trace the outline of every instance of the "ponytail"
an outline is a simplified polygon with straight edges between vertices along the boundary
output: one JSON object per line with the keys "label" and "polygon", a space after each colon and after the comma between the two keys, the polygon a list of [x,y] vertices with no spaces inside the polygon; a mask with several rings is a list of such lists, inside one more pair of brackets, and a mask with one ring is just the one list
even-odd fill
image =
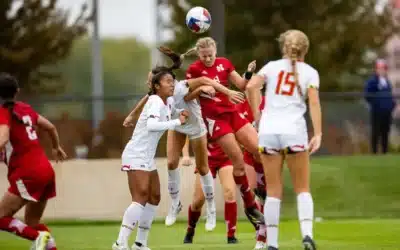
{"label": "ponytail", "polygon": [[18,114],[16,114],[14,110],[15,102],[13,101],[9,101],[1,99],[2,107],[7,108],[11,117],[12,118],[21,123],[23,123],[22,119],[20,118]]}
{"label": "ponytail", "polygon": [[294,77],[295,83],[295,84],[300,95],[300,96],[304,96],[303,92],[299,83],[299,79],[297,71],[297,61],[299,57],[300,52],[297,46],[295,45],[291,45],[289,48],[289,55],[291,63],[292,69],[292,73]]}

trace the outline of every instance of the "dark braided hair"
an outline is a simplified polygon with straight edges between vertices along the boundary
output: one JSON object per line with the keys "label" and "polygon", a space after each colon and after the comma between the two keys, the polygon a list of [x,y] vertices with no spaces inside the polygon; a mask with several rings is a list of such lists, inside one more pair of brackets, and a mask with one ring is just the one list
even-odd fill
{"label": "dark braided hair", "polygon": [[4,73],[0,73],[0,106],[4,107],[8,109],[11,116],[15,119],[20,122],[23,122],[20,118],[14,111],[15,100],[14,99],[18,91],[19,87],[18,81],[14,77],[7,73],[2,72]]}
{"label": "dark braided hair", "polygon": [[151,70],[152,73],[151,88],[148,93],[149,95],[156,94],[156,90],[155,85],[159,85],[160,83],[161,78],[167,74],[169,74],[174,78],[172,79],[176,79],[176,76],[173,71],[180,68],[182,64],[184,56],[180,55],[180,54],[175,52],[168,48],[163,46],[162,46],[158,48],[160,52],[161,52],[172,60],[173,64],[169,67],[165,66],[157,66]]}

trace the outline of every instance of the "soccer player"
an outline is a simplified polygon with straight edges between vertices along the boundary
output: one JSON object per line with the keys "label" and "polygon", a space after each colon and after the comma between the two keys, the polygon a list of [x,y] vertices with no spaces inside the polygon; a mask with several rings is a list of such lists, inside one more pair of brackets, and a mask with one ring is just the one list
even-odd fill
{"label": "soccer player", "polygon": [[[48,227],[40,222],[48,200],[56,196],[55,175],[53,168],[40,144],[35,128],[37,126],[47,131],[52,140],[53,152],[57,161],[66,159],[66,155],[60,145],[58,134],[54,125],[44,117],[36,113],[28,104],[21,102],[16,102],[16,98],[19,88],[17,80],[9,74],[1,73],[0,78],[0,150],[3,154],[5,163],[8,167],[8,179],[10,186],[8,190],[4,195],[0,202],[0,229],[9,232],[14,233],[23,238],[34,241],[33,245],[31,249],[50,250],[56,250],[55,240],[51,237]],[[25,206],[25,223],[13,217],[18,210]]]}
{"label": "soccer player", "polygon": [[[198,78],[177,82],[172,100],[174,101],[176,107],[187,110],[190,114],[189,119],[184,126],[171,129],[168,131],[167,144],[168,172],[168,188],[172,201],[170,209],[165,221],[165,225],[169,226],[175,223],[177,215],[181,211],[182,207],[180,200],[180,176],[178,167],[179,163],[180,153],[188,136],[193,150],[194,151],[196,167],[199,173],[203,190],[206,195],[207,207],[208,212],[211,216],[208,225],[212,230],[216,225],[213,178],[209,170],[207,158],[207,130],[202,118],[200,106],[195,99],[187,99],[187,96],[196,88],[204,85],[202,91],[214,96],[216,90],[228,96],[234,101],[239,102],[245,101],[242,93],[231,90],[206,77],[200,77]],[[180,55],[165,47],[160,47],[160,51],[170,58],[176,67],[180,66],[185,55]],[[148,100],[145,96],[126,119],[124,124],[131,124],[134,116],[141,110],[143,105]],[[150,76],[157,73],[153,71],[148,75]]]}
{"label": "soccer player", "polygon": [[[240,144],[242,145],[254,155],[258,155],[257,140],[257,133],[254,127],[248,122],[246,118],[240,115],[234,104],[230,101],[228,97],[217,92],[214,97],[206,94],[201,94],[199,98],[203,117],[208,129],[208,140],[219,144],[232,162],[233,166],[233,173],[235,182],[239,188],[245,205],[246,214],[254,224],[264,224],[264,219],[262,213],[257,209],[255,197],[249,185],[245,170],[245,164]],[[222,85],[227,86],[229,80],[235,84],[239,89],[244,90],[248,81],[251,77],[252,73],[250,68],[243,78],[239,75],[232,64],[228,59],[221,57],[216,57],[216,43],[211,37],[205,37],[198,40],[194,49],[188,50],[197,52],[199,60],[191,64],[186,73],[187,79],[192,79],[200,77],[207,77],[214,80]]]}
{"label": "soccer player", "polygon": [[[218,172],[219,179],[223,189],[223,193],[225,202],[224,213],[227,230],[227,244],[234,244],[238,242],[235,236],[237,220],[236,186],[232,174],[233,168],[232,163],[218,144],[214,142],[215,143],[208,143],[208,163],[214,179],[215,179]],[[205,200],[203,192],[201,188],[199,174],[196,173],[195,189],[192,203],[188,209],[188,225],[186,234],[184,239],[184,243],[192,243],[195,232],[196,225],[200,217],[202,208]],[[206,222],[206,231],[212,231],[208,227]],[[210,220],[210,214],[207,214],[207,221]]]}
{"label": "soccer player", "polygon": [[[169,68],[163,67],[152,77],[151,84],[151,94],[140,115],[132,136],[125,148],[122,155],[122,171],[126,171],[128,176],[128,184],[132,198],[132,202],[125,212],[117,241],[112,246],[114,250],[129,250],[128,243],[130,234],[139,221],[139,228],[134,246],[132,248],[139,250],[148,250],[147,243],[148,234],[158,205],[160,201],[160,182],[154,159],[159,140],[165,131],[185,124],[188,119],[188,112],[184,110],[176,110],[175,107],[168,102],[168,98],[174,94],[175,76],[172,71],[176,65]],[[173,120],[172,116],[177,118]]]}
{"label": "soccer player", "polygon": [[[298,214],[304,249],[309,250],[315,250],[316,248],[313,238],[313,212],[314,208],[313,201],[310,191],[310,172],[309,155],[317,151],[320,147],[322,134],[321,115],[321,110],[318,91],[319,85],[319,75],[316,69],[303,61],[309,49],[309,41],[307,36],[299,30],[289,30],[279,36],[279,41],[283,58],[266,64],[251,80],[247,87],[252,110],[256,121],[260,118],[260,113],[258,104],[260,86],[266,83],[266,102],[259,124],[259,146],[262,153],[261,160],[264,167],[266,180],[268,184],[268,191],[264,210],[267,229],[268,250],[278,250],[278,228],[283,187],[282,178],[282,169],[285,160],[289,169],[297,199]],[[304,116],[307,109],[306,102],[307,97],[314,133],[312,139],[308,142],[307,126]]]}

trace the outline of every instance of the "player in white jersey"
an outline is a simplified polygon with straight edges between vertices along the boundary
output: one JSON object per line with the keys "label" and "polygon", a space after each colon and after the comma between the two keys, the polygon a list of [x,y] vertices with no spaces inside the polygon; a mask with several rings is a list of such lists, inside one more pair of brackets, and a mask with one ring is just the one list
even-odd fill
{"label": "player in white jersey", "polygon": [[[313,153],[319,149],[321,142],[321,110],[318,91],[319,85],[319,74],[314,68],[304,62],[304,58],[307,53],[309,46],[309,39],[303,32],[296,30],[289,30],[279,37],[280,45],[284,59],[269,62],[252,78],[247,87],[250,93],[249,97],[253,113],[256,119],[260,117],[259,106],[259,89],[261,85],[266,84],[266,103],[261,115],[261,119],[259,123],[259,144],[268,190],[264,211],[267,228],[268,250],[278,250],[278,229],[283,186],[282,179],[282,168],[285,160],[290,172],[297,199],[298,214],[303,241],[304,249],[309,250],[315,250],[316,248],[313,238],[313,200],[310,193],[309,164],[309,153]],[[314,135],[308,144],[306,121],[304,115],[307,109],[306,100],[307,97],[314,131]]]}
{"label": "player in white jersey", "polygon": [[[193,151],[194,151],[196,167],[199,172],[203,191],[206,198],[208,217],[206,225],[206,229],[210,231],[214,229],[216,225],[216,218],[214,196],[214,182],[208,166],[207,145],[207,131],[202,118],[200,105],[197,100],[187,100],[188,94],[195,90],[204,92],[212,96],[218,91],[227,95],[235,102],[243,102],[244,98],[243,94],[229,89],[211,79],[204,77],[182,81],[176,81],[174,95],[168,100],[170,104],[178,108],[187,110],[190,114],[189,119],[185,125],[168,131],[167,146],[168,168],[168,188],[172,201],[170,209],[165,221],[165,225],[169,226],[175,223],[177,215],[182,209],[179,193],[180,193],[180,176],[178,167],[179,163],[180,153],[185,143],[187,135],[189,137]],[[174,63],[179,68],[185,55],[180,55],[165,47],[161,47],[159,50],[172,59]],[[146,102],[147,97],[144,97],[126,119],[124,122],[124,126],[132,125],[134,118]],[[157,73],[157,69],[150,72],[149,77]]]}
{"label": "player in white jersey", "polygon": [[[128,243],[129,237],[136,224],[140,224],[135,244],[133,248],[139,250],[149,250],[147,243],[148,234],[155,214],[156,209],[160,201],[160,185],[158,173],[155,164],[154,159],[158,143],[162,135],[166,130],[171,129],[184,124],[187,120],[188,112],[184,110],[177,110],[167,102],[168,97],[172,96],[174,91],[174,76],[170,69],[166,68],[153,76],[151,84],[152,90],[151,94],[141,113],[133,133],[132,137],[125,147],[122,156],[122,171],[127,171],[129,188],[132,198],[132,202],[125,212],[117,241],[113,244],[113,250],[129,250]],[[172,120],[171,116],[176,117]]]}

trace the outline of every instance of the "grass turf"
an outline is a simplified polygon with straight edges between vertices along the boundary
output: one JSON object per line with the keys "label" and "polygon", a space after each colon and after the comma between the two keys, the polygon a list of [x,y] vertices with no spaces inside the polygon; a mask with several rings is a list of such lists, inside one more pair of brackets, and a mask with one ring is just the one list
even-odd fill
{"label": "grass turf", "polygon": [[[398,249],[400,244],[400,220],[390,219],[384,220],[327,220],[315,224],[315,236],[319,249],[330,250],[365,250],[369,249],[392,250]],[[150,234],[150,241],[149,246],[153,249],[205,249],[209,250],[226,249],[236,250],[243,249],[253,249],[255,243],[254,234],[250,224],[244,221],[239,223],[237,237],[240,242],[236,245],[226,245],[225,226],[221,221],[214,232],[204,232],[204,223],[200,223],[197,230],[194,244],[185,246],[182,242],[185,230],[185,224],[179,223],[169,228],[160,223],[155,223]],[[52,226],[52,229],[58,245],[58,249],[65,250],[110,250],[112,244],[116,239],[120,225],[109,225]],[[280,228],[280,248],[289,250],[293,249],[301,249],[300,238],[297,221],[286,221],[281,223]],[[20,239],[13,235],[5,233],[0,233],[0,249],[9,250],[22,250],[29,249],[30,242]],[[136,231],[131,238],[134,239]]]}

